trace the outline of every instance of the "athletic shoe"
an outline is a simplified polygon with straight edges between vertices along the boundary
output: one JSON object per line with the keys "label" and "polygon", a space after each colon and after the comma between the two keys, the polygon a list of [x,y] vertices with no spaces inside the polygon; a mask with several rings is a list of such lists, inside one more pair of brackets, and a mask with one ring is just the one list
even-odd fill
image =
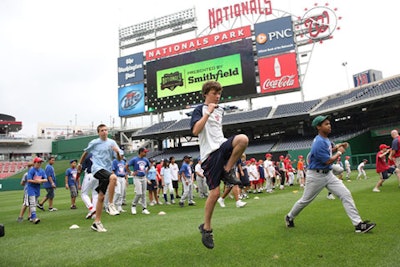
{"label": "athletic shoe", "polygon": [[49,208],[50,213],[51,212],[56,211],[59,209],[52,207],[54,208]]}
{"label": "athletic shoe", "polygon": [[136,207],[137,206],[132,206],[131,208],[131,212],[134,216],[135,215],[137,214]]}
{"label": "athletic shoe", "polygon": [[333,194],[329,194],[328,196],[327,194],[327,199],[332,200],[336,199],[335,198]]}
{"label": "athletic shoe", "polygon": [[224,199],[221,197],[219,197],[217,201],[222,208],[225,208],[226,206],[224,202]]}
{"label": "athletic shoe", "polygon": [[38,206],[36,207],[42,210],[43,211],[45,211],[44,207],[42,206],[44,205],[40,205],[38,202],[36,206]]}
{"label": "athletic shoe", "polygon": [[284,189],[284,186],[282,185],[280,185],[279,189],[282,190]]}
{"label": "athletic shoe", "polygon": [[202,224],[197,228],[199,229],[201,234],[202,234],[202,242],[204,246],[210,249],[214,248],[214,243],[212,230],[205,230],[204,228],[204,224]]}
{"label": "athletic shoe", "polygon": [[119,213],[126,213],[126,210],[125,210],[121,208],[121,209],[118,210]]}
{"label": "athletic shoe", "polygon": [[34,218],[36,219],[32,219],[31,222],[35,224],[37,224],[41,221],[40,220],[39,218]]}
{"label": "athletic shoe", "polygon": [[167,202],[164,203],[167,205],[171,205],[171,203],[167,201]]}
{"label": "athletic shoe", "polygon": [[175,204],[175,200],[171,200],[171,204]]}
{"label": "athletic shoe", "polygon": [[239,208],[243,207],[247,205],[247,202],[244,202],[240,200],[239,199],[236,203],[236,207]]}
{"label": "athletic shoe", "polygon": [[119,213],[115,207],[114,203],[109,203],[108,208],[108,214],[112,216],[119,215]]}
{"label": "athletic shoe", "polygon": [[236,173],[233,167],[229,172],[223,171],[223,175],[222,180],[226,183],[233,185],[241,185],[241,181],[237,178]]}
{"label": "athletic shoe", "polygon": [[285,222],[287,227],[289,228],[293,228],[295,226],[294,224],[294,220],[287,215],[285,217]]}
{"label": "athletic shoe", "polygon": [[96,211],[97,210],[92,210],[94,211],[89,211],[87,215],[86,214],[85,219],[90,219],[95,215]]}
{"label": "athletic shoe", "polygon": [[104,227],[101,222],[94,222],[91,227],[92,230],[99,232],[107,232],[107,231]]}
{"label": "athletic shoe", "polygon": [[358,233],[364,233],[368,232],[376,226],[376,224],[375,223],[371,223],[368,221],[363,221],[365,222],[361,222],[356,226],[355,227],[355,232]]}
{"label": "athletic shoe", "polygon": [[155,204],[154,200],[153,202],[152,200],[149,204],[150,206],[154,206]]}
{"label": "athletic shoe", "polygon": [[179,205],[180,207],[184,207],[184,202],[181,202],[180,200]]}
{"label": "athletic shoe", "polygon": [[71,205],[71,207],[69,208],[73,209],[77,209],[76,205]]}
{"label": "athletic shoe", "polygon": [[142,214],[149,215],[150,213],[147,209],[143,209],[142,212]]}
{"label": "athletic shoe", "polygon": [[197,204],[193,201],[191,202],[189,202],[188,205],[191,206],[195,206]]}
{"label": "athletic shoe", "polygon": [[380,192],[380,190],[379,189],[375,187],[372,191],[375,192]]}
{"label": "athletic shoe", "polygon": [[17,220],[17,222],[21,223],[22,221],[23,223],[23,217],[18,217]]}

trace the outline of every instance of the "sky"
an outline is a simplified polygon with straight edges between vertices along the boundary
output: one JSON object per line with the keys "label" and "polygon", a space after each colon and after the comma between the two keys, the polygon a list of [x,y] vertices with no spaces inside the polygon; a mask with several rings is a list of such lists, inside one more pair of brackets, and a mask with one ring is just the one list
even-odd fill
{"label": "sky", "polygon": [[[246,1],[240,0],[199,1],[165,0],[148,0],[144,1],[124,0],[0,0],[0,113],[13,116],[24,125],[19,134],[36,137],[38,124],[43,123],[58,125],[96,125],[102,123],[119,125],[118,104],[117,60],[119,53],[118,32],[119,28],[130,26],[179,11],[195,7],[199,31],[208,27],[208,9],[218,8]],[[353,88],[352,75],[370,69],[382,71],[384,78],[399,74],[400,53],[397,41],[398,10],[400,10],[400,2],[384,0],[379,1],[347,1],[271,0],[272,9],[285,11],[300,18],[305,12],[305,8],[312,8],[316,4],[322,6],[328,3],[329,7],[337,9],[336,14],[342,18],[337,25],[341,28],[335,31],[332,39],[315,45],[313,50],[303,86],[304,100],[313,100]],[[299,92],[257,99],[253,99],[253,108],[257,108],[301,101],[301,96]],[[127,119],[128,127],[148,126],[151,122],[149,116]],[[183,113],[171,112],[165,114],[164,120],[180,119],[184,117]],[[178,37],[166,40],[164,45],[194,38],[193,32],[190,37]],[[147,50],[138,46],[134,53]],[[246,102],[236,102],[238,106],[247,106]],[[153,122],[157,122],[157,118],[153,118]]]}

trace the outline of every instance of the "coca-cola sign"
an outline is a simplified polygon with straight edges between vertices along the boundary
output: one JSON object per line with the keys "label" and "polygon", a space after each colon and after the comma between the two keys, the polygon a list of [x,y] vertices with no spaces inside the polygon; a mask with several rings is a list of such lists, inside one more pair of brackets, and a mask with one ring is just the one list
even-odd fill
{"label": "coca-cola sign", "polygon": [[260,92],[264,94],[267,93],[274,93],[291,90],[289,91],[300,89],[300,85],[299,81],[297,64],[296,59],[296,53],[288,53],[270,57],[262,58],[258,60],[260,83]]}

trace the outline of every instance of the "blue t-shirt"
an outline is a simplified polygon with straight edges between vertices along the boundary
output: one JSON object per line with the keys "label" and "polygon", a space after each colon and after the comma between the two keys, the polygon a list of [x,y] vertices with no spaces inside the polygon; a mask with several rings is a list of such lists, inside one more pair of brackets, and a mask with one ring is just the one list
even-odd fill
{"label": "blue t-shirt", "polygon": [[76,184],[77,173],[77,169],[75,168],[68,168],[66,171],[65,176],[69,177],[68,178],[68,186],[75,186]]}
{"label": "blue t-shirt", "polygon": [[151,166],[149,170],[148,171],[147,176],[148,180],[156,180],[156,170],[155,166]]}
{"label": "blue t-shirt", "polygon": [[179,174],[183,175],[181,174],[183,173],[186,179],[190,179],[191,177],[191,173],[192,173],[190,165],[188,163],[184,162],[181,167],[179,171]]}
{"label": "blue t-shirt", "polygon": [[135,157],[131,159],[128,164],[129,167],[132,167],[132,169],[135,173],[135,176],[144,177],[146,176],[147,171],[150,166],[150,163],[148,159],[144,157],[143,158],[137,157]]}
{"label": "blue t-shirt", "polygon": [[[52,178],[54,183],[56,183],[56,178],[54,168],[51,164],[47,164],[46,169],[45,167],[45,172],[47,176],[47,177],[51,177]],[[52,186],[50,182],[50,181],[43,183],[43,187],[46,188],[52,188]]]}
{"label": "blue t-shirt", "polygon": [[102,169],[106,170],[110,172],[112,171],[112,161],[116,155],[112,147],[116,147],[120,150],[117,144],[114,140],[108,138],[105,140],[98,138],[89,142],[88,147],[83,150],[89,153],[92,153],[92,163],[93,161],[92,169],[92,173],[96,174],[95,173]]}
{"label": "blue t-shirt", "polygon": [[313,142],[309,156],[309,169],[332,169],[332,165],[326,165],[325,162],[329,160],[332,155],[332,144],[328,138],[325,138],[319,135],[318,135],[314,138]]}
{"label": "blue t-shirt", "polygon": [[126,170],[126,161],[123,159],[119,161],[116,159],[113,160],[112,168],[113,172],[119,177],[125,177],[127,173]]}
{"label": "blue t-shirt", "polygon": [[[40,168],[39,169],[33,168],[32,168],[28,171],[27,180],[35,180],[48,179],[44,170]],[[28,183],[26,184],[28,184],[27,188],[28,196],[40,196],[40,184]]]}

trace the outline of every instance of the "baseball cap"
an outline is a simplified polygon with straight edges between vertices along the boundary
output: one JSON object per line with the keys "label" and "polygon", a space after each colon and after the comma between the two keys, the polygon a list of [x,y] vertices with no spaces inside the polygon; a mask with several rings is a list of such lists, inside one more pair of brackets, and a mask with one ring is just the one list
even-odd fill
{"label": "baseball cap", "polygon": [[318,126],[324,121],[330,117],[327,115],[320,115],[316,117],[315,117],[312,122],[312,127],[314,127]]}
{"label": "baseball cap", "polygon": [[379,146],[379,150],[386,149],[384,148],[389,148],[391,147],[386,145],[386,144],[382,144]]}
{"label": "baseball cap", "polygon": [[140,153],[145,152],[145,153],[149,152],[149,150],[143,147],[138,149],[140,150],[138,152]]}
{"label": "baseball cap", "polygon": [[279,159],[284,159],[284,157],[285,156],[281,155],[280,154]]}
{"label": "baseball cap", "polygon": [[191,159],[192,157],[190,155],[186,155],[182,158],[185,159]]}
{"label": "baseball cap", "polygon": [[269,153],[268,152],[265,156],[266,158],[271,157],[273,156]]}
{"label": "baseball cap", "polygon": [[75,159],[71,160],[70,159],[70,164],[74,163],[72,162],[77,162],[77,160]]}
{"label": "baseball cap", "polygon": [[40,163],[45,161],[41,158],[39,157],[36,157],[33,161],[33,163]]}

